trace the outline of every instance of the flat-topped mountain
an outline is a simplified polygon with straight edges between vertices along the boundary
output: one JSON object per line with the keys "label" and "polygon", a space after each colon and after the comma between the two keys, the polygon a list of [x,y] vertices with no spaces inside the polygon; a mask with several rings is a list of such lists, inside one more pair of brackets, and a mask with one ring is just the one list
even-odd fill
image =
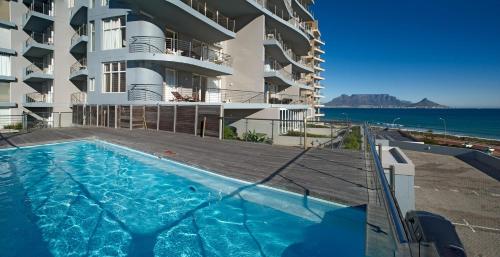
{"label": "flat-topped mountain", "polygon": [[426,98],[416,103],[413,103],[409,101],[401,100],[395,97],[388,94],[360,94],[346,95],[344,94],[340,96],[333,99],[329,102],[324,105],[330,107],[343,107],[366,108],[447,108],[447,107],[431,101]]}

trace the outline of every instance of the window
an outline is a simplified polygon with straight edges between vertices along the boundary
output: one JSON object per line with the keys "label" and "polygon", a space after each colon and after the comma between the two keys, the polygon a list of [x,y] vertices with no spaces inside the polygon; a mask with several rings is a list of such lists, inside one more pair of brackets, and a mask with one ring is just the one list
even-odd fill
{"label": "window", "polygon": [[101,0],[101,6],[108,6],[109,4],[109,0]]}
{"label": "window", "polygon": [[73,8],[75,3],[75,1],[73,0],[69,0],[68,3],[68,8]]}
{"label": "window", "polygon": [[94,21],[90,21],[89,24],[90,34],[89,32],[90,42],[90,49],[89,51],[91,52],[95,51],[95,23]]}
{"label": "window", "polygon": [[116,17],[108,19],[103,20],[103,50],[123,48],[126,44],[126,27],[125,16],[119,16],[121,17]]}
{"label": "window", "polygon": [[0,54],[0,75],[7,76],[11,76],[11,70],[10,55]]}
{"label": "window", "polygon": [[126,64],[123,60],[122,62],[118,62],[104,63],[103,66],[103,86],[102,88],[103,92],[126,92]]}
{"label": "window", "polygon": [[94,8],[95,6],[95,0],[90,0],[89,4],[89,8]]}
{"label": "window", "polygon": [[91,92],[95,91],[95,78],[90,78],[89,81],[88,91],[92,91]]}

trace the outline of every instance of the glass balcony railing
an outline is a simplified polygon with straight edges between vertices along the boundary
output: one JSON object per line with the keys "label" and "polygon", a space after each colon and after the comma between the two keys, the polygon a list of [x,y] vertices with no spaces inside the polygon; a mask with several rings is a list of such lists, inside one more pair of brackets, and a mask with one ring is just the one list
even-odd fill
{"label": "glass balcony railing", "polygon": [[44,33],[35,32],[31,32],[30,35],[30,36],[25,42],[25,46],[26,48],[30,45],[34,43],[44,44],[49,45],[53,45],[53,39],[52,35]]}
{"label": "glass balcony railing", "polygon": [[53,96],[52,92],[45,93],[33,92],[34,93],[29,93],[24,95],[24,101],[22,101],[26,104],[33,103],[52,103],[53,101]]}
{"label": "glass balcony railing", "polygon": [[70,66],[70,74],[73,74],[77,72],[82,70],[86,70],[87,68],[87,60],[85,57],[80,59],[79,60]]}

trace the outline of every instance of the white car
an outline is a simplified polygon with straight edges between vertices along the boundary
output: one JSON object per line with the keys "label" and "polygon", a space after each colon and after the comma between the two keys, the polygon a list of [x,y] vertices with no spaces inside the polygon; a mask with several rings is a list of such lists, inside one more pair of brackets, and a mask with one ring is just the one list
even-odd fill
{"label": "white car", "polygon": [[472,148],[473,146],[473,144],[466,142],[462,145],[466,148]]}

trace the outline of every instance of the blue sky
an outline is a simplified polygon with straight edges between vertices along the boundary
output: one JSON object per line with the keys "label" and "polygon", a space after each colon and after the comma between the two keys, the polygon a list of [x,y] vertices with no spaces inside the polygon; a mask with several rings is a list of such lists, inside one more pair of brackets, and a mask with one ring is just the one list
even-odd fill
{"label": "blue sky", "polygon": [[341,94],[374,93],[387,93],[405,100],[418,101],[425,97],[445,105],[456,107],[500,107],[500,0],[333,0],[317,0],[313,10],[315,17],[319,19],[322,38],[326,43],[323,67],[327,70],[322,74],[326,79],[323,83],[326,87],[323,92],[327,101]]}

